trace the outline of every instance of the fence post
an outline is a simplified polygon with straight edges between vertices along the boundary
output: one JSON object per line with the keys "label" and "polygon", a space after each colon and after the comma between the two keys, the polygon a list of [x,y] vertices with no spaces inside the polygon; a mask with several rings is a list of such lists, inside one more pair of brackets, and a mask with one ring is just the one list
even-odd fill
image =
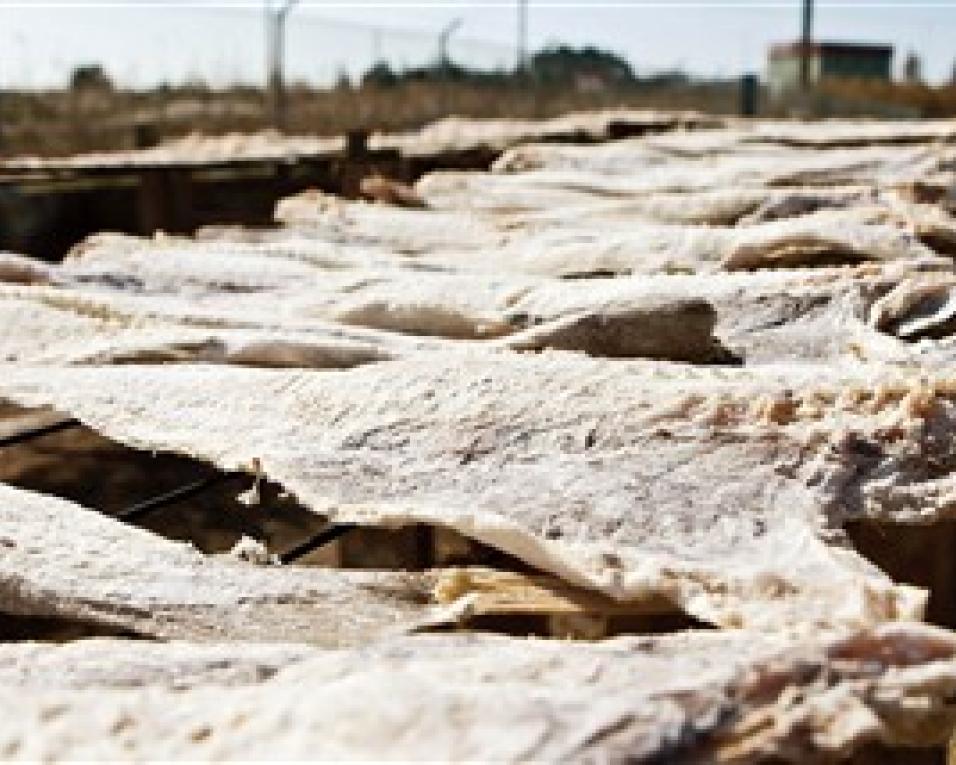
{"label": "fence post", "polygon": [[753,117],[757,115],[758,107],[758,101],[759,81],[757,75],[750,73],[743,75],[740,80],[740,102],[739,107],[740,115],[746,117]]}

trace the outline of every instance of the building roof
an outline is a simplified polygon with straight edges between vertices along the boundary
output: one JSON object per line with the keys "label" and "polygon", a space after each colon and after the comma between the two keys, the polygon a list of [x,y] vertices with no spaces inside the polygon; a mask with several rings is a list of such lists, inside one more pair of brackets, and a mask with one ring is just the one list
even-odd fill
{"label": "building roof", "polygon": [[[855,43],[851,42],[821,41],[809,43],[810,54],[821,55],[825,54],[832,55],[879,56],[892,56],[894,49],[892,44]],[[805,44],[800,41],[785,43],[780,43],[770,46],[770,58],[783,58],[800,55]]]}

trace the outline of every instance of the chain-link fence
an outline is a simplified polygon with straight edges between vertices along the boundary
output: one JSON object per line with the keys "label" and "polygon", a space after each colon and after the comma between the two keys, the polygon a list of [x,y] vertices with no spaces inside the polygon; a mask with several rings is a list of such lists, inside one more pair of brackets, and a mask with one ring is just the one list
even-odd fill
{"label": "chain-link fence", "polygon": [[[144,89],[161,85],[202,84],[218,88],[240,85],[263,85],[266,75],[266,3],[223,4],[213,5],[150,2],[128,3],[93,2],[56,4],[0,3],[0,80],[0,89],[42,89],[66,86],[76,65],[98,63],[118,85]],[[345,78],[355,81],[377,62],[396,70],[429,66],[438,59],[440,33],[451,18],[446,10],[442,15],[407,13],[407,25],[393,14],[387,22],[336,17],[315,4],[301,4],[288,15],[285,27],[285,60],[287,81],[327,87]],[[469,30],[466,24],[447,40],[448,57],[465,68],[502,69],[514,66],[514,46],[482,38],[480,29]]]}

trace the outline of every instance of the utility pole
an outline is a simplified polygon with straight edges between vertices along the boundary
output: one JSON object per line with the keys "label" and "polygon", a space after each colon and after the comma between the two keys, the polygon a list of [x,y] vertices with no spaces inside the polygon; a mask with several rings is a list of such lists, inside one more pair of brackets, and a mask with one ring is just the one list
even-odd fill
{"label": "utility pole", "polygon": [[372,60],[371,65],[374,66],[383,60],[382,51],[382,30],[376,26],[372,31]]}
{"label": "utility pole", "polygon": [[462,18],[458,17],[453,20],[443,28],[438,37],[438,55],[437,64],[439,69],[442,73],[446,72],[449,67],[450,60],[448,54],[448,43],[449,39],[454,32],[458,30],[463,22]]}
{"label": "utility pole", "polygon": [[813,0],[803,0],[802,15],[802,28],[800,58],[800,78],[801,86],[804,91],[809,90],[810,84],[810,62],[812,45]]}
{"label": "utility pole", "polygon": [[517,0],[517,9],[518,13],[517,26],[516,57],[516,71],[520,76],[525,73],[527,66],[527,0]]}
{"label": "utility pole", "polygon": [[300,0],[285,0],[279,6],[274,6],[272,0],[265,1],[266,26],[267,72],[267,84],[271,102],[273,123],[277,130],[284,130],[286,126],[286,103],[284,83],[284,50],[285,22],[289,13]]}

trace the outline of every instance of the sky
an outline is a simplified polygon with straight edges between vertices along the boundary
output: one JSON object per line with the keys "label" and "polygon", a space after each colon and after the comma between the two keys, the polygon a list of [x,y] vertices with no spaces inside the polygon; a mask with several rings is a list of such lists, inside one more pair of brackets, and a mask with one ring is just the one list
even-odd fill
{"label": "sky", "polygon": [[[55,87],[65,84],[74,65],[101,62],[118,83],[148,87],[163,82],[204,81],[214,85],[262,82],[264,75],[263,0],[57,0],[0,0],[0,87]],[[598,45],[624,55],[640,74],[680,68],[698,75],[730,76],[764,71],[768,44],[797,37],[801,11],[797,0],[528,0],[528,44],[532,51],[552,42]],[[513,66],[516,37],[516,0],[350,0],[302,0],[290,14],[287,27],[287,70],[289,78],[320,84],[331,83],[339,72],[359,74],[380,56],[397,67],[422,64],[436,56],[438,31],[457,18],[462,20],[448,47],[452,58],[470,66]],[[817,0],[814,29],[816,39],[893,43],[898,69],[908,50],[922,55],[925,77],[933,83],[950,79],[956,59],[956,0]]]}

